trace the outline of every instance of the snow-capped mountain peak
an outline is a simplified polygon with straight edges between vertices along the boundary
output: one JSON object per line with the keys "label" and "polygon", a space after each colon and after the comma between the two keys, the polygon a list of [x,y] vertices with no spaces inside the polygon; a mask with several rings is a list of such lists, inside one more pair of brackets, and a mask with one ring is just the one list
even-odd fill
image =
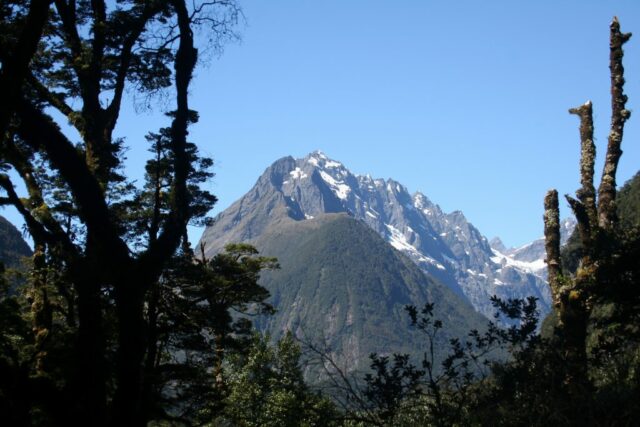
{"label": "snow-capped mountain peak", "polygon": [[206,245],[206,252],[211,254],[223,247],[226,242],[253,239],[284,216],[300,222],[327,213],[345,212],[365,223],[412,260],[422,269],[468,299],[478,311],[488,316],[494,314],[490,299],[494,294],[507,298],[535,296],[541,300],[543,311],[547,310],[550,298],[546,283],[521,261],[508,259],[508,254],[492,251],[487,239],[467,220],[461,211],[446,213],[420,191],[411,195],[405,186],[392,179],[373,178],[369,175],[354,175],[340,162],[332,159],[320,151],[316,151],[301,159],[286,157],[275,162],[262,175],[252,190],[217,217],[214,226],[207,229],[201,239]]}
{"label": "snow-capped mountain peak", "polygon": [[[523,245],[517,248],[506,248],[499,238],[492,239],[491,246],[496,256],[506,260],[507,262],[546,280],[546,263],[543,261],[546,259],[545,242],[543,236],[531,242]],[[572,216],[561,221],[560,228],[560,242],[562,246],[566,243],[576,227],[576,220]]]}

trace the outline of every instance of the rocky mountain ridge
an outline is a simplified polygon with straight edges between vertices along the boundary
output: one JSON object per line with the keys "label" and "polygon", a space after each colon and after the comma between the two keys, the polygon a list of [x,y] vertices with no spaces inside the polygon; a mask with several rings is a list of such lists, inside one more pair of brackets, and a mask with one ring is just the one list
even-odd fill
{"label": "rocky mountain ridge", "polygon": [[[546,254],[544,237],[542,237],[522,246],[515,248],[506,248],[499,238],[495,237],[490,241],[490,245],[497,258],[507,258],[509,262],[546,280],[547,276],[545,258],[546,260]],[[570,217],[560,222],[560,227],[561,237],[560,242],[563,247],[566,244],[574,230],[577,224],[575,218]]]}
{"label": "rocky mountain ridge", "polygon": [[226,242],[248,241],[256,238],[284,218],[302,221],[327,213],[346,213],[364,222],[393,246],[414,261],[423,271],[439,280],[464,297],[482,314],[492,317],[494,311],[489,299],[493,295],[508,298],[538,297],[542,315],[549,311],[550,296],[547,285],[543,278],[526,265],[492,249],[487,239],[458,211],[447,213],[420,192],[412,194],[400,183],[391,179],[375,179],[368,175],[354,175],[341,163],[331,159],[318,150],[301,159],[286,157],[278,160],[268,167],[250,191],[215,218],[214,225],[206,229],[201,239],[209,256],[221,250]]}

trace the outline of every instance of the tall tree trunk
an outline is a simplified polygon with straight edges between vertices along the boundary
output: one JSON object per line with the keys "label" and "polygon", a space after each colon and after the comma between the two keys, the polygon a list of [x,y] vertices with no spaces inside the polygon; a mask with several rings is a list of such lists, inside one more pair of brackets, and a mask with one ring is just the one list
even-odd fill
{"label": "tall tree trunk", "polygon": [[548,277],[554,304],[558,309],[560,305],[559,297],[561,292],[560,288],[561,284],[560,236],[560,232],[558,198],[558,194],[556,190],[550,190],[547,194],[544,200],[544,225],[545,247],[547,256],[546,260],[548,271]]}
{"label": "tall tree trunk", "polygon": [[156,397],[154,393],[157,382],[157,376],[156,363],[159,351],[158,344],[159,335],[158,326],[159,307],[161,291],[159,282],[151,286],[147,301],[147,331],[146,352],[143,371],[144,372],[142,390],[142,398],[143,404],[141,417],[147,421],[152,414],[154,403],[153,399]]}
{"label": "tall tree trunk", "polygon": [[76,375],[74,383],[75,398],[80,412],[80,418],[85,425],[99,426],[106,425],[107,419],[106,384],[107,372],[105,340],[101,288],[99,279],[95,274],[95,268],[88,267],[86,259],[81,269],[75,272],[74,282],[78,297],[78,333]]}
{"label": "tall tree trunk", "polygon": [[143,316],[144,300],[144,289],[146,284],[140,274],[131,269],[129,276],[123,279],[116,288],[116,300],[118,323],[118,351],[116,363],[116,377],[117,387],[113,402],[113,417],[110,424],[114,426],[145,426],[145,422],[142,409],[142,364],[144,357],[146,343],[145,324]]}
{"label": "tall tree trunk", "polygon": [[623,135],[624,125],[630,116],[630,111],[625,109],[627,97],[623,92],[624,82],[623,51],[622,47],[631,37],[631,33],[621,33],[618,20],[615,16],[610,26],[610,60],[611,94],[612,111],[611,122],[607,151],[602,176],[598,192],[598,210],[600,227],[606,230],[611,230],[617,222],[617,216],[615,200],[616,196],[616,175],[618,163],[622,153],[621,146]]}

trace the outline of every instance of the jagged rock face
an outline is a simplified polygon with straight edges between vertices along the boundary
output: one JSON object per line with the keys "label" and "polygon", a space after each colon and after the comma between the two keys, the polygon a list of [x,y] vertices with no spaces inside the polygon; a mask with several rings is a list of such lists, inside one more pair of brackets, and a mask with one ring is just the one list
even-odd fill
{"label": "jagged rock face", "polygon": [[489,244],[491,248],[496,250],[502,253],[506,253],[508,249],[506,247],[500,238],[496,236],[489,241]]}
{"label": "jagged rock face", "polygon": [[254,239],[270,227],[287,218],[301,221],[326,213],[345,212],[364,222],[397,249],[404,253],[424,271],[438,279],[457,293],[466,297],[477,311],[491,318],[494,311],[489,299],[493,295],[508,298],[538,297],[543,316],[549,310],[550,296],[546,282],[526,265],[493,250],[485,237],[458,211],[447,213],[421,193],[410,194],[404,186],[391,179],[374,179],[369,176],[354,175],[341,163],[330,159],[321,152],[314,152],[302,159],[282,158],[267,169],[248,193],[219,215],[212,226],[206,229],[201,239],[205,244],[205,253],[209,256],[219,251],[228,242]]}
{"label": "jagged rock face", "polygon": [[[537,239],[530,243],[518,248],[506,248],[502,243],[498,237],[491,242],[492,248],[498,257],[503,257],[507,258],[509,262],[531,272],[536,275],[546,280],[547,276],[546,265],[544,261],[546,257],[545,243],[544,238]],[[576,227],[576,220],[572,217],[562,221],[560,229],[561,237],[560,242],[562,246],[566,243]]]}

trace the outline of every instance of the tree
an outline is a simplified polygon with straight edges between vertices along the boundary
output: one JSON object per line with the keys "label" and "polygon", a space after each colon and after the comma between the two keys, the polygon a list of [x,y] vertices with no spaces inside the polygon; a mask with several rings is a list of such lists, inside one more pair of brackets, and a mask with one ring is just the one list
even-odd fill
{"label": "tree", "polygon": [[615,17],[610,27],[610,55],[612,118],[604,167],[597,193],[593,183],[595,155],[593,136],[592,103],[588,102],[568,111],[580,117],[581,158],[580,162],[581,186],[576,193],[576,198],[565,196],[578,221],[581,257],[575,274],[562,269],[559,242],[559,219],[558,196],[555,190],[548,191],[544,201],[545,242],[550,285],[557,318],[555,336],[568,368],[565,382],[574,396],[584,396],[593,386],[589,367],[595,362],[594,358],[602,349],[608,355],[631,337],[630,332],[636,335],[639,318],[640,298],[637,283],[640,273],[637,263],[639,242],[637,230],[629,230],[621,227],[616,204],[616,172],[620,157],[624,126],[631,114],[625,107],[627,97],[624,93],[623,45],[632,35],[620,32],[619,21]]}
{"label": "tree", "polygon": [[258,284],[260,273],[264,270],[279,269],[277,258],[259,257],[256,248],[246,243],[226,245],[224,252],[216,255],[209,261],[204,257],[204,243],[201,248],[202,256],[201,261],[203,268],[203,286],[190,294],[197,301],[205,302],[206,311],[204,317],[210,319],[210,333],[214,337],[215,351],[215,363],[214,374],[218,382],[222,383],[222,366],[224,358],[225,348],[237,351],[241,349],[251,334],[251,323],[246,316],[261,314],[271,314],[275,312],[274,308],[269,304],[265,302],[270,295],[266,289]]}
{"label": "tree", "polygon": [[251,321],[246,317],[256,314],[267,314],[273,312],[273,308],[264,301],[269,297],[269,292],[257,283],[262,271],[279,267],[275,259],[259,256],[255,248],[247,244],[228,244],[224,252],[208,260],[204,257],[195,261],[190,251],[175,259],[165,271],[159,285],[150,296],[147,314],[150,335],[145,374],[145,384],[149,391],[147,397],[151,419],[178,419],[207,423],[223,408],[223,400],[228,393],[223,364],[229,354],[237,356],[247,354],[252,338]]}
{"label": "tree", "polygon": [[310,391],[304,382],[300,362],[301,351],[291,335],[287,333],[273,348],[269,343],[269,338],[254,334],[249,351],[246,355],[234,357],[231,362],[228,396],[226,400],[226,409],[221,421],[226,419],[234,425],[250,427],[248,426],[323,426],[336,425],[337,412],[329,400]]}
{"label": "tree", "polygon": [[[1,130],[0,167],[13,173],[0,175],[0,185],[5,194],[0,203],[14,206],[22,216],[35,243],[34,276],[47,271],[47,262],[54,262],[63,270],[64,280],[59,282],[61,295],[68,295],[66,311],[74,314],[68,318],[76,329],[71,379],[60,387],[51,378],[50,387],[74,409],[65,416],[88,425],[139,425],[145,423],[141,396],[142,370],[146,346],[145,300],[186,235],[186,225],[202,211],[195,208],[196,192],[189,184],[195,161],[187,139],[188,127],[198,116],[189,108],[188,91],[198,56],[193,34],[194,27],[209,27],[212,41],[218,44],[236,36],[232,29],[240,13],[234,1],[219,0],[190,4],[182,0],[125,0],[114,3],[96,0],[15,1],[1,3],[0,10],[2,17],[0,45]],[[134,245],[126,220],[136,206],[123,190],[131,187],[122,174],[123,140],[114,136],[126,88],[146,98],[162,91],[172,91],[176,102],[169,113],[170,126],[161,132],[163,157],[170,165],[162,214],[154,217],[153,232]],[[35,341],[47,335],[49,327],[46,313],[51,310],[50,297],[42,280],[32,280]],[[45,366],[46,351],[37,351],[42,357],[33,369],[44,381],[48,377],[36,366]],[[26,195],[17,195],[16,176],[26,185]],[[60,130],[65,121],[78,135]],[[53,423],[70,423],[57,418]]]}
{"label": "tree", "polygon": [[[23,368],[23,347],[33,343],[22,341],[30,337],[28,324],[21,315],[20,304],[17,296],[10,293],[8,284],[4,277],[5,269],[4,265],[0,262],[0,323],[2,327],[0,331],[0,411],[7,416],[5,421],[9,424],[20,425],[29,411],[26,396],[28,391],[23,385],[27,382],[23,380],[26,374]],[[17,398],[13,398],[8,392],[11,390]]]}
{"label": "tree", "polygon": [[[498,311],[495,322],[490,322],[484,331],[473,330],[469,331],[467,340],[450,338],[447,355],[440,361],[435,355],[445,326],[442,321],[434,317],[434,304],[428,303],[420,310],[413,306],[405,306],[410,320],[410,327],[418,330],[424,339],[425,350],[417,366],[409,354],[394,353],[391,357],[374,353],[370,355],[371,372],[364,375],[362,379],[355,377],[337,364],[331,355],[331,351],[309,342],[304,342],[305,349],[310,352],[324,370],[329,393],[336,404],[343,412],[341,419],[348,425],[373,425],[378,426],[401,425],[433,425],[438,426],[487,424],[491,418],[480,419],[478,415],[482,411],[475,404],[485,396],[482,392],[492,375],[500,370],[512,372],[514,368],[506,363],[502,364],[508,353],[515,361],[524,360],[526,355],[536,351],[540,342],[536,334],[538,313],[536,299],[532,297],[526,300],[502,300],[493,296],[492,303]],[[506,329],[498,325],[506,323],[511,325]],[[515,362],[514,367],[523,366]]]}

